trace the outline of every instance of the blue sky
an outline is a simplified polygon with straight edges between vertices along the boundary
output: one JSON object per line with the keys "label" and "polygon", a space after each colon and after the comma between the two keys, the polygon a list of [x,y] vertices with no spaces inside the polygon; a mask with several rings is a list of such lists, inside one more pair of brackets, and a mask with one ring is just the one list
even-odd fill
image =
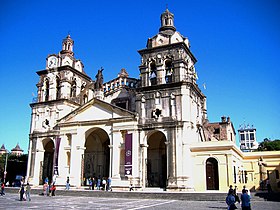
{"label": "blue sky", "polygon": [[[257,138],[259,142],[265,138],[280,139],[280,118],[279,105],[280,77],[279,73],[280,47],[280,4],[278,0],[238,0],[162,1],[158,0],[114,1],[92,1],[50,0],[46,1],[2,0],[0,10],[0,68],[1,74],[0,145],[5,144],[6,148],[10,150],[15,147],[17,143],[27,152],[29,137],[31,110],[29,105],[33,98],[32,94],[37,92],[36,84],[40,80],[35,71],[44,69],[48,54],[58,53],[61,49],[61,41],[69,33],[75,42],[74,47],[75,57],[83,61],[86,73],[93,78],[100,67],[104,68],[105,82],[116,77],[121,68],[126,68],[131,77],[139,77],[140,56],[136,51],[145,48],[147,39],[157,34],[160,26],[160,15],[166,8],[167,3],[169,9],[175,16],[175,25],[178,32],[189,38],[191,45],[191,50],[197,59],[196,69],[198,73],[198,85],[207,97],[208,119],[212,122],[220,121],[221,115],[230,116],[237,132],[239,125],[245,122],[255,126],[257,130]],[[206,89],[202,88],[205,82]]]}

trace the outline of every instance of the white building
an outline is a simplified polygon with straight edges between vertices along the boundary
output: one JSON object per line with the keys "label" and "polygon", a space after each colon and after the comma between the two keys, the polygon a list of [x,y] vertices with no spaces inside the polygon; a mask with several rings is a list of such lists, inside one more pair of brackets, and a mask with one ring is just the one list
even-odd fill
{"label": "white building", "polygon": [[[239,154],[231,158],[232,149],[236,150],[235,141],[235,131],[229,118],[222,117],[222,122],[210,124],[207,119],[206,98],[196,83],[197,75],[195,68],[196,59],[190,49],[189,40],[176,31],[174,24],[174,15],[167,10],[161,16],[161,26],[158,34],[148,39],[146,48],[138,51],[142,59],[139,67],[140,73],[140,79],[129,78],[127,71],[123,68],[116,78],[108,82],[103,82],[102,69],[99,70],[95,81],[85,73],[83,63],[74,57],[74,42],[69,35],[62,41],[62,50],[57,54],[49,55],[46,60],[46,68],[37,72],[39,77],[37,101],[31,104],[32,113],[27,176],[30,183],[34,185],[42,184],[46,176],[50,178],[57,174],[56,183],[63,186],[68,176],[72,187],[81,187],[84,179],[92,176],[97,177],[112,177],[112,187],[119,188],[127,188],[132,181],[136,188],[144,188],[149,186],[166,188],[172,190],[185,190],[226,189],[232,179],[232,175],[227,175],[227,179],[218,179],[226,173],[231,174],[231,169],[224,170],[228,162],[237,159],[234,164],[238,165],[240,161]],[[226,150],[227,155],[221,152],[221,149]],[[201,176],[197,176],[198,171]]]}

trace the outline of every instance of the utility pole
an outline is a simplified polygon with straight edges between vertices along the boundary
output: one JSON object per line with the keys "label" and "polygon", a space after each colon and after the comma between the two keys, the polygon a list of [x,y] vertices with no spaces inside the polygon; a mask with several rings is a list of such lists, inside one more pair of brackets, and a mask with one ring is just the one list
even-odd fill
{"label": "utility pole", "polygon": [[6,178],[7,170],[7,166],[8,154],[8,150],[6,150],[6,157],[4,171],[4,185],[6,182]]}

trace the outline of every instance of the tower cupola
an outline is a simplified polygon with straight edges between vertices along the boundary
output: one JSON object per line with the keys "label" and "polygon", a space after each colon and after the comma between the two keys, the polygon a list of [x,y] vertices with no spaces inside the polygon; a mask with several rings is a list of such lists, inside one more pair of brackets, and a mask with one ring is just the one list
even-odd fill
{"label": "tower cupola", "polygon": [[160,32],[165,33],[171,35],[176,31],[176,28],[174,26],[174,16],[167,8],[161,15],[161,28],[159,30]]}
{"label": "tower cupola", "polygon": [[74,42],[71,38],[69,34],[68,34],[66,38],[64,40],[63,38],[62,47],[62,51],[59,53],[63,54],[67,54],[73,56],[74,56],[73,48]]}

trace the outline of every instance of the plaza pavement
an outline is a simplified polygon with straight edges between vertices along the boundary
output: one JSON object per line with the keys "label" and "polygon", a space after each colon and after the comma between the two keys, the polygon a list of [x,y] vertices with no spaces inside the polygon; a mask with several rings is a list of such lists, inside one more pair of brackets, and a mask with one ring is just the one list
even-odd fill
{"label": "plaza pavement", "polygon": [[[151,191],[141,192],[133,191],[135,192],[121,191],[115,192],[93,191],[82,189],[70,189],[70,191],[66,191],[62,189],[58,189],[55,197],[42,196],[38,195],[43,191],[40,189],[32,189],[31,194],[31,201],[19,201],[18,188],[6,188],[6,196],[0,196],[0,209],[11,209],[15,210],[20,209],[80,209],[132,209],[158,209],[162,210],[169,209],[167,210],[192,209],[198,210],[215,209],[227,209],[225,201],[226,193],[185,193],[163,192]],[[271,201],[264,199],[265,195],[258,197],[254,192],[252,195],[252,210],[280,210],[280,202]],[[241,210],[240,205],[236,204]]]}

